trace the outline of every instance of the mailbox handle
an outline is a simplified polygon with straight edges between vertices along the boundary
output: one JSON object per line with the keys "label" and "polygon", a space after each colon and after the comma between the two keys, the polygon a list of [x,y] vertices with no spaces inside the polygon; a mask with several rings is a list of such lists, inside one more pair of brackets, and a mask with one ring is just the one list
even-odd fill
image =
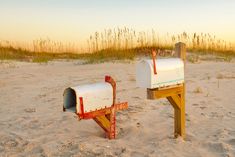
{"label": "mailbox handle", "polygon": [[157,54],[156,56],[156,50],[153,50],[152,53],[153,64],[154,74],[157,75],[156,64],[156,58]]}

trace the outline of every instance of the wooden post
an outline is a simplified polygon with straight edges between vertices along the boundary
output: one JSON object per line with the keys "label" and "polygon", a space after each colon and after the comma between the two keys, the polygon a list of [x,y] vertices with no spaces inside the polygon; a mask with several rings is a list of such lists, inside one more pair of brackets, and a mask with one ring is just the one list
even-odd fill
{"label": "wooden post", "polygon": [[[183,90],[181,96],[181,108],[179,109],[175,109],[175,125],[177,126],[174,128],[178,130],[174,132],[179,132],[179,136],[180,134],[183,138],[185,135],[185,82],[183,85]],[[184,68],[185,70],[186,60],[186,44],[182,42],[179,42],[175,44],[175,50],[177,57],[181,58],[184,62]],[[177,119],[179,120],[176,120]]]}
{"label": "wooden post", "polygon": [[179,42],[175,44],[175,52],[176,56],[180,58],[185,62],[186,60],[186,45],[184,43],[180,42]]}
{"label": "wooden post", "polygon": [[174,133],[175,137],[181,136],[183,139],[185,136],[185,89],[184,84],[182,84],[176,87],[167,88],[159,89],[161,88],[153,89],[147,89],[147,98],[150,99],[154,99],[167,98],[167,99],[170,103],[174,109]]}

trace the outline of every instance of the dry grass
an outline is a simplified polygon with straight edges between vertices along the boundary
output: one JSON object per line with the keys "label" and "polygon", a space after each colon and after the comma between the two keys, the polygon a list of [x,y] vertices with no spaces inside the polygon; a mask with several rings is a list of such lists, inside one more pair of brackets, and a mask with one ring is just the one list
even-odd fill
{"label": "dry grass", "polygon": [[151,48],[162,49],[173,49],[175,43],[180,41],[186,43],[188,50],[192,51],[201,52],[210,52],[217,53],[221,52],[226,53],[235,53],[234,45],[224,40],[218,39],[213,35],[205,33],[195,33],[191,34],[184,32],[181,34],[171,35],[168,33],[162,38],[155,30],[147,31],[136,32],[135,30],[124,27],[124,28],[111,29],[107,29],[102,32],[96,32],[92,35],[90,37],[87,41],[88,47],[88,52],[97,52],[101,50],[107,50],[105,49],[114,50],[118,50],[141,49]]}
{"label": "dry grass", "polygon": [[58,59],[77,59],[86,60],[86,63],[92,63],[103,62],[111,60],[122,60],[126,59],[128,60],[132,60],[134,59],[136,54],[134,50],[126,51],[103,51],[92,53],[74,54],[76,53],[61,53],[41,52],[32,52],[20,49],[17,49],[10,47],[6,48],[0,48],[0,60],[16,60],[34,62],[45,63],[51,60]]}
{"label": "dry grass", "polygon": [[[49,39],[43,39],[35,40],[31,43],[27,43],[23,44],[7,41],[0,41],[0,60],[13,59],[30,61],[37,62],[46,62],[53,59],[86,59],[88,63],[101,62],[113,59],[119,59],[117,60],[128,59],[134,59],[138,55],[145,55],[149,53],[152,49],[158,49],[163,55],[166,54],[168,55],[172,53],[175,43],[180,41],[186,43],[188,51],[193,52],[199,55],[210,54],[214,54],[224,58],[228,60],[235,56],[235,49],[233,45],[223,40],[218,39],[214,36],[209,34],[203,33],[197,33],[189,34],[185,32],[181,34],[174,35],[166,34],[163,38],[154,30],[143,32],[144,31],[138,32],[134,30],[124,27],[125,28],[106,29],[101,32],[96,32],[88,38],[87,42],[87,46],[82,48],[79,44],[71,43],[64,43],[57,41],[52,41]],[[189,61],[193,62],[197,62],[199,58],[189,58]]]}
{"label": "dry grass", "polygon": [[199,63],[200,61],[200,59],[198,55],[189,55],[191,56],[187,56],[187,60],[192,63]]}

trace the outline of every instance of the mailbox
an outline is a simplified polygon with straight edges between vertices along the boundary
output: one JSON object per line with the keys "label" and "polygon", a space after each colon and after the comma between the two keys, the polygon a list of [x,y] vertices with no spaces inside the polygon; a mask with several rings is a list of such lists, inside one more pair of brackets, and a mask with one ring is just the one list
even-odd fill
{"label": "mailbox", "polygon": [[147,99],[155,100],[154,99],[166,98],[174,108],[174,133],[175,137],[179,136],[185,137],[185,90],[184,73],[184,69],[186,57],[186,48],[184,43],[178,43],[174,46],[176,46],[176,54],[181,58],[174,58],[156,59],[157,55],[155,50],[152,51],[152,59],[147,60],[143,60],[137,63],[136,68],[136,78],[137,86],[147,88]]}
{"label": "mailbox", "polygon": [[72,87],[65,89],[64,94],[64,109],[67,111],[73,112],[78,114],[83,112],[85,113],[93,111],[102,109],[107,107],[111,107],[113,103],[113,88],[111,84],[106,82],[100,82],[102,83],[97,83],[93,84],[83,85]]}
{"label": "mailbox", "polygon": [[[169,58],[165,59],[157,59],[151,60],[153,59],[141,60],[141,61],[137,63],[136,70],[136,82],[138,87],[148,88],[151,89],[176,85],[184,83],[184,62],[179,58]],[[154,68],[156,69],[156,73],[154,72]]]}
{"label": "mailbox", "polygon": [[63,107],[63,111],[66,111],[76,113],[76,114],[80,120],[83,119],[92,119],[105,131],[106,135],[109,139],[114,139],[116,135],[116,130],[115,132],[116,124],[116,112],[120,110],[123,110],[128,108],[128,103],[126,102],[122,102],[116,103],[116,83],[112,77],[110,76],[105,76],[105,81],[103,82],[85,85],[81,85],[73,87],[66,88],[63,95],[64,97]]}

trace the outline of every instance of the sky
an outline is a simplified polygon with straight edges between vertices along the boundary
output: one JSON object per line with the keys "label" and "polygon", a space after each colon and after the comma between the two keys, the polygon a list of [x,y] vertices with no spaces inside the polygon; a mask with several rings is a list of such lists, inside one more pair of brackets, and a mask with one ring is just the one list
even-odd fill
{"label": "sky", "polygon": [[184,31],[189,33],[198,32],[208,33],[216,35],[219,38],[235,43],[235,0],[115,0],[117,1],[111,0],[0,0],[0,40],[21,41],[30,41],[41,38],[48,38],[55,40],[73,42],[82,42],[89,38],[89,35],[94,33],[96,31],[102,31],[106,28],[113,28],[126,26],[134,29],[138,31],[142,31],[154,29],[163,34],[166,33],[181,33]]}

